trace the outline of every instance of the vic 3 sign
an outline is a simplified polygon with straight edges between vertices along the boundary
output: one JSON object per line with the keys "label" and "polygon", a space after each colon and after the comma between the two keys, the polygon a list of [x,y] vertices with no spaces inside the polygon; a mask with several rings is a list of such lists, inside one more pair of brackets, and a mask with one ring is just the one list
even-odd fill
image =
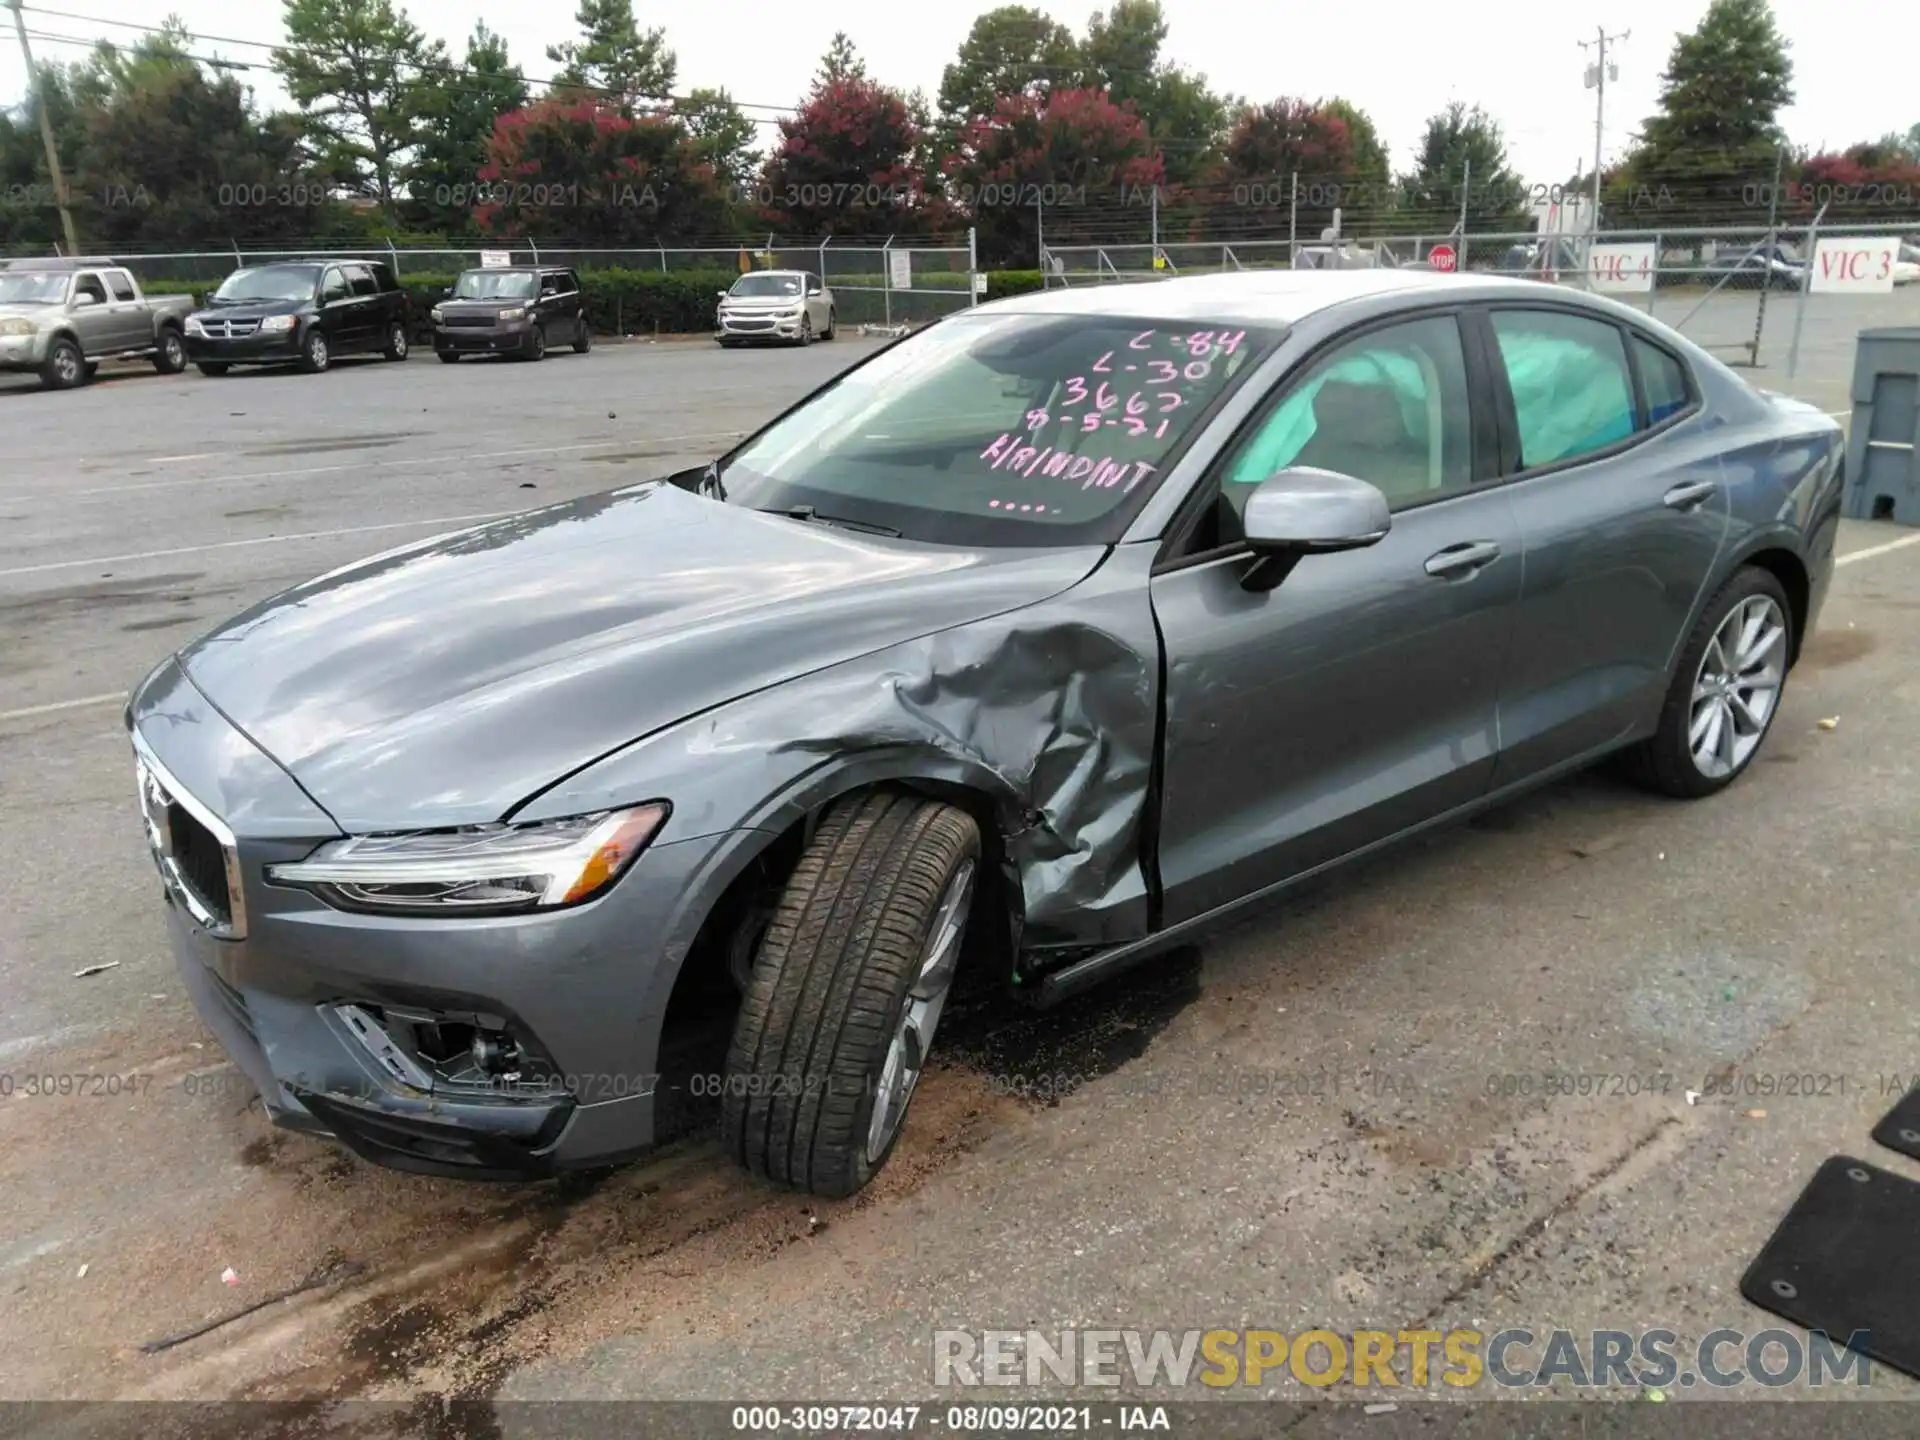
{"label": "vic 3 sign", "polygon": [[1820,238],[1813,259],[1810,290],[1816,293],[1889,293],[1893,288],[1894,267],[1900,242],[1897,237]]}
{"label": "vic 3 sign", "polygon": [[1653,289],[1656,264],[1655,245],[1651,243],[1596,245],[1590,248],[1588,263],[1589,282],[1593,290],[1604,293],[1642,293]]}

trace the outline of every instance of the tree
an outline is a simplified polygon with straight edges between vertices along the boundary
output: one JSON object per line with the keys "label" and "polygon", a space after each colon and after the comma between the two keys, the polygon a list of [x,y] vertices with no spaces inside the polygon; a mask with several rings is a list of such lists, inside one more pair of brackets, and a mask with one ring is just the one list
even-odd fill
{"label": "tree", "polygon": [[1233,222],[1213,225],[1215,235],[1232,235],[1244,227],[1264,233],[1271,229],[1277,211],[1304,239],[1315,240],[1331,224],[1336,207],[1343,210],[1343,228],[1350,228],[1346,211],[1378,209],[1382,196],[1365,192],[1355,155],[1353,130],[1331,102],[1282,97],[1262,105],[1244,107],[1232,122],[1214,178],[1216,211],[1231,197]]}
{"label": "tree", "polygon": [[677,107],[694,141],[697,154],[710,166],[731,195],[743,193],[761,166],[761,156],[757,148],[758,128],[725,89],[695,88]]}
{"label": "tree", "polygon": [[1429,119],[1417,153],[1414,171],[1402,181],[1402,202],[1395,228],[1431,231],[1451,230],[1464,216],[1470,231],[1512,233],[1527,229],[1524,186],[1509,167],[1502,128],[1479,107],[1456,101]]}
{"label": "tree", "polygon": [[718,177],[680,115],[669,113],[627,114],[616,100],[575,94],[552,97],[498,118],[481,176],[501,199],[481,206],[474,216],[484,234],[615,246],[707,240],[726,230],[727,205]]}
{"label": "tree", "polygon": [[1352,171],[1357,182],[1385,187],[1392,177],[1391,157],[1371,117],[1351,101],[1337,97],[1321,103],[1321,110],[1345,123]]}
{"label": "tree", "polygon": [[565,67],[556,80],[556,88],[583,90],[613,101],[624,114],[655,107],[669,98],[677,75],[677,57],[666,44],[663,28],[641,29],[634,15],[632,0],[581,0],[575,18],[583,38],[546,48],[547,59]]}
{"label": "tree", "polygon": [[833,37],[828,50],[823,57],[815,79],[816,86],[824,82],[866,78],[866,68],[848,34],[839,30]]}
{"label": "tree", "polygon": [[862,75],[849,75],[839,79],[821,79],[793,117],[780,120],[781,142],[768,161],[763,178],[768,198],[767,222],[777,230],[806,238],[883,236],[913,230],[925,207],[914,163],[924,140],[906,97]]}
{"label": "tree", "polygon": [[1823,226],[1830,226],[1839,221],[1884,222],[1890,213],[1910,213],[1920,195],[1920,161],[1909,157],[1899,137],[1855,145],[1840,154],[1822,153],[1797,162],[1788,172],[1795,183],[1786,188],[1780,213],[1783,218],[1805,224],[1824,208]]}
{"label": "tree", "polygon": [[1161,50],[1169,29],[1160,0],[1117,0],[1108,11],[1093,13],[1082,45],[1081,87],[1104,90],[1115,103],[1132,106],[1145,122],[1151,137],[1161,150],[1169,184],[1179,186],[1199,178],[1212,163],[1231,110],[1227,100],[1211,91],[1205,76],[1163,61]]}
{"label": "tree", "polygon": [[1028,96],[1044,98],[1056,85],[1070,86],[1079,72],[1082,57],[1072,33],[1037,9],[1010,4],[977,17],[952,64],[944,68],[938,99],[940,123],[949,141],[956,142],[960,131],[972,122],[992,117],[1004,99]]}
{"label": "tree", "polygon": [[1036,258],[1037,226],[1034,200],[1053,200],[1046,219],[1048,238],[1057,241],[1073,234],[1077,214],[1086,206],[1148,191],[1164,182],[1164,168],[1142,120],[1097,91],[1062,89],[1045,96],[1025,92],[1003,98],[990,117],[969,123],[944,170],[954,199],[971,210],[982,255],[992,264],[1032,264]]}
{"label": "tree", "polygon": [[403,9],[396,10],[390,0],[284,0],[283,21],[290,44],[273,52],[273,64],[298,108],[322,161],[344,184],[373,195],[390,214],[405,156],[419,141],[428,92],[445,81],[443,47],[429,45]]}
{"label": "tree", "polygon": [[1667,185],[1675,197],[1676,219],[1699,223],[1737,219],[1775,179],[1777,156],[1785,141],[1777,116],[1793,99],[1791,60],[1767,0],[1713,0],[1696,31],[1678,37],[1662,80],[1660,113],[1648,119],[1624,177],[1633,186]]}
{"label": "tree", "polygon": [[506,42],[481,21],[467,41],[461,72],[454,82],[431,86],[424,95],[419,149],[409,172],[411,199],[409,218],[423,228],[453,235],[470,229],[473,197],[498,116],[524,108],[529,92],[520,68],[511,63]]}

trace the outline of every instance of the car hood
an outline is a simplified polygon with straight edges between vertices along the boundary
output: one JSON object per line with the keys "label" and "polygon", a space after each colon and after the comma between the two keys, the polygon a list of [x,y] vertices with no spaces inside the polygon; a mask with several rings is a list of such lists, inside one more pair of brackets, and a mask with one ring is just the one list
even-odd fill
{"label": "car hood", "polygon": [[730,295],[720,302],[722,307],[731,313],[751,313],[788,310],[800,306],[806,297],[797,295],[783,296],[769,296],[735,297]]}
{"label": "car hood", "polygon": [[512,516],[389,552],[311,581],[261,603],[188,647],[179,658],[197,689],[287,771],[349,834],[494,821],[573,771],[656,730],[741,696],[912,638],[1036,603],[1071,587],[1100,564],[1104,547],[970,551],[875,537],[754,512],[654,482]]}
{"label": "car hood", "polygon": [[0,304],[0,319],[21,318],[38,321],[62,314],[63,310],[60,305],[27,303]]}
{"label": "car hood", "polygon": [[438,302],[437,307],[444,312],[493,314],[503,309],[535,305],[540,299],[536,297],[512,299],[502,298],[482,298],[462,299],[448,298]]}
{"label": "car hood", "polygon": [[297,300],[249,300],[234,303],[205,306],[191,313],[198,318],[243,319],[258,319],[273,315],[297,314],[312,302]]}

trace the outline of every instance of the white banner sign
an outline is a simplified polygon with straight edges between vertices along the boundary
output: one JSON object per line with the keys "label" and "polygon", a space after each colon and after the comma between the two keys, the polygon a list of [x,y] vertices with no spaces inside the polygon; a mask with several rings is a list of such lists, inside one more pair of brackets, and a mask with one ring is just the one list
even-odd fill
{"label": "white banner sign", "polygon": [[483,268],[509,268],[512,264],[511,251],[483,250],[481,254],[481,264]]}
{"label": "white banner sign", "polygon": [[972,289],[975,294],[985,294],[988,290],[988,275],[983,272],[974,272],[972,276]]}
{"label": "white banner sign", "polygon": [[889,283],[893,289],[912,289],[911,261],[911,252],[904,250],[890,250],[888,254],[889,266]]}
{"label": "white banner sign", "polygon": [[1897,236],[1877,237],[1837,238],[1819,238],[1813,260],[1809,289],[1816,293],[1889,293],[1893,289],[1895,264],[1900,242]]}
{"label": "white banner sign", "polygon": [[1588,277],[1592,289],[1601,293],[1644,293],[1653,289],[1657,264],[1655,243],[1597,244],[1589,248]]}

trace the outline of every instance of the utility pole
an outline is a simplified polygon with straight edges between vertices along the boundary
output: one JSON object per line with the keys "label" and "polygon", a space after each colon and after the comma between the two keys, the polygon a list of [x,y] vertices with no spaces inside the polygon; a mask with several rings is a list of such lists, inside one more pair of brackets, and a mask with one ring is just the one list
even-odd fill
{"label": "utility pole", "polygon": [[1592,210],[1590,233],[1597,238],[1600,224],[1601,176],[1604,130],[1604,97],[1607,80],[1618,78],[1618,66],[1608,60],[1608,47],[1612,42],[1630,39],[1630,30],[1609,36],[1602,25],[1597,27],[1596,42],[1579,42],[1582,49],[1594,48],[1597,52],[1595,62],[1588,67],[1585,76],[1585,87],[1596,91],[1596,110]]}
{"label": "utility pole", "polygon": [[30,48],[22,11],[22,0],[9,0],[15,22],[17,34],[38,110],[41,133],[50,175],[69,253],[76,256],[81,253],[72,217],[67,204],[67,193],[61,169],[42,76],[35,64]]}

